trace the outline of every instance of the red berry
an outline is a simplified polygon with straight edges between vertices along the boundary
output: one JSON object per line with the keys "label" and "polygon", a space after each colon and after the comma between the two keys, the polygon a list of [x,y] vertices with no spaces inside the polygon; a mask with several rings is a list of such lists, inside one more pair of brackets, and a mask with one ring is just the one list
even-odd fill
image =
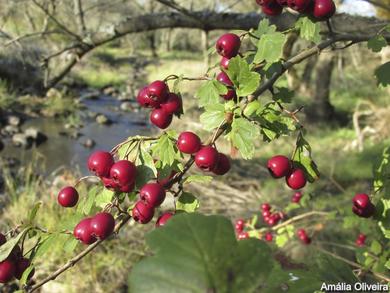
{"label": "red berry", "polygon": [[214,174],[219,175],[223,175],[229,172],[230,168],[231,167],[229,158],[224,154],[222,153],[218,153],[218,161],[215,167],[212,171]]}
{"label": "red berry", "polygon": [[142,224],[145,224],[151,221],[154,215],[154,208],[148,205],[144,202],[142,201],[138,201],[135,205],[132,211],[132,216],[135,221]]}
{"label": "red berry", "polygon": [[148,205],[154,208],[160,206],[165,199],[166,195],[164,188],[159,184],[157,183],[148,183],[143,186],[140,191],[140,199],[146,203]]}
{"label": "red berry", "polygon": [[309,245],[311,242],[311,238],[309,237],[302,237],[301,240],[305,245]]}
{"label": "red berry", "polygon": [[269,226],[273,226],[277,224],[276,220],[271,214],[271,216],[267,218],[267,223]]}
{"label": "red berry", "polygon": [[[28,267],[30,267],[31,263],[30,263],[29,259],[25,258],[20,258],[16,263],[15,278],[19,280],[21,279],[23,274]],[[27,279],[31,279],[33,276],[35,272],[34,268],[30,273]]]}
{"label": "red berry", "polygon": [[270,16],[276,16],[281,14],[283,10],[283,7],[276,2],[274,2],[272,3],[267,5],[263,5],[262,8],[262,12],[267,15]]}
{"label": "red berry", "polygon": [[161,129],[166,129],[171,123],[173,118],[172,114],[167,113],[164,109],[160,108],[153,110],[150,115],[150,119],[151,123]]}
{"label": "red berry", "polygon": [[193,154],[199,151],[201,147],[201,141],[199,137],[194,133],[189,131],[185,131],[187,132],[182,132],[179,136],[177,142],[177,147],[180,152],[187,154]]}
{"label": "red berry", "polygon": [[312,1],[313,0],[287,0],[287,5],[294,10],[301,12],[305,11],[308,6]]}
{"label": "red berry", "polygon": [[[233,87],[233,83],[230,79],[228,75],[224,72],[220,72],[217,76],[216,79],[223,84],[229,87]],[[231,89],[228,89],[228,92],[224,95],[220,95],[226,100],[230,100],[234,98],[236,98],[236,94],[235,90]]]}
{"label": "red berry", "polygon": [[302,197],[302,193],[300,192],[296,192],[293,196],[291,200],[293,203],[299,203]]}
{"label": "red berry", "polygon": [[174,214],[169,212],[167,212],[163,214],[157,219],[156,226],[156,227],[160,227],[165,225],[166,223]]}
{"label": "red berry", "polygon": [[241,240],[249,238],[249,236],[248,232],[242,232],[238,234],[238,240]]}
{"label": "red berry", "polygon": [[357,194],[353,197],[352,201],[354,206],[358,207],[356,208],[364,209],[369,208],[367,207],[371,204],[369,196],[366,194]]}
{"label": "red berry", "polygon": [[271,213],[270,210],[263,210],[262,213],[263,218],[270,217]]}
{"label": "red berry", "polygon": [[235,57],[237,55],[240,48],[241,42],[240,38],[236,35],[232,33],[226,33],[219,38],[216,43],[216,49],[219,55],[229,58]]}
{"label": "red berry", "polygon": [[311,243],[311,240],[306,233],[307,232],[303,229],[299,229],[297,232],[297,234],[300,240],[305,244],[306,244],[306,245]]}
{"label": "red berry", "polygon": [[360,217],[367,218],[368,218],[374,215],[375,211],[375,206],[372,204],[370,204],[367,208],[363,209],[359,208],[355,206],[352,207],[352,211],[357,215]]}
{"label": "red berry", "polygon": [[167,101],[161,104],[160,107],[167,113],[172,115],[174,114],[179,115],[182,111],[182,98],[176,94],[174,93],[169,93]]}
{"label": "red berry", "polygon": [[269,159],[267,163],[267,167],[271,175],[275,178],[280,178],[285,176],[288,175],[291,170],[291,162],[287,157],[280,155],[276,155]]}
{"label": "red berry", "polygon": [[303,188],[306,184],[306,178],[305,174],[302,169],[296,168],[291,171],[291,173],[286,176],[286,182],[288,186],[292,189],[297,190]]}
{"label": "red berry", "polygon": [[3,284],[7,283],[13,279],[16,270],[16,266],[14,262],[10,259],[7,259],[2,262],[0,262],[0,283],[4,283]]}
{"label": "red berry", "polygon": [[157,102],[160,104],[166,101],[168,97],[169,93],[169,91],[168,87],[164,81],[157,80],[148,85],[147,90],[147,94]]}
{"label": "red berry", "polygon": [[110,170],[110,169],[114,163],[114,159],[112,155],[108,152],[100,151],[96,151],[89,157],[88,162],[88,169],[95,174],[100,177],[108,177]]}
{"label": "red berry", "polygon": [[97,214],[92,218],[91,223],[92,231],[95,236],[102,240],[105,239],[113,233],[115,226],[115,221],[113,216],[109,213],[105,212],[102,212]]}
{"label": "red berry", "polygon": [[307,237],[306,231],[303,229],[299,229],[297,230],[297,234],[300,238],[301,236],[302,235],[306,235]]}
{"label": "red berry", "polygon": [[5,235],[1,233],[0,234],[0,246],[6,243],[7,240],[6,239]]}
{"label": "red berry", "polygon": [[120,190],[120,186],[111,178],[103,177],[99,178],[101,179],[104,186],[106,188],[110,190],[118,191]]}
{"label": "red berry", "polygon": [[287,4],[288,0],[276,0],[277,3],[282,6],[287,6]]}
{"label": "red berry", "polygon": [[148,88],[147,86],[140,90],[140,91],[137,96],[137,101],[140,105],[142,107],[151,108],[155,108],[159,107],[160,103],[151,96],[148,93]]}
{"label": "red berry", "polygon": [[361,239],[356,239],[355,244],[359,247],[363,247],[365,245],[365,241]]}
{"label": "red berry", "polygon": [[265,240],[268,242],[272,242],[273,238],[273,236],[271,232],[267,232],[265,235]]}
{"label": "red berry", "polygon": [[358,236],[358,239],[366,240],[366,235],[362,233],[361,232]]}
{"label": "red berry", "polygon": [[209,171],[213,170],[218,162],[218,153],[214,147],[210,146],[205,146],[200,149],[195,156],[195,162],[197,166],[201,169],[205,171]]}
{"label": "red berry", "polygon": [[229,66],[230,59],[225,57],[222,57],[220,62],[220,66],[223,68],[227,70],[228,68],[228,64]]}
{"label": "red berry", "polygon": [[80,240],[83,244],[89,245],[93,243],[97,240],[93,234],[93,231],[91,225],[92,218],[85,218],[78,223],[74,229],[73,233],[76,239]]}
{"label": "red berry", "polygon": [[118,187],[122,189],[132,190],[132,187],[134,187],[134,183],[136,178],[136,169],[135,165],[131,162],[127,160],[121,160],[117,162],[111,167],[110,174],[110,176]]}
{"label": "red berry", "polygon": [[336,7],[334,1],[332,0],[314,0],[313,11],[313,15],[316,19],[321,20],[326,20],[330,18],[334,15],[336,11]]}
{"label": "red berry", "polygon": [[79,195],[77,191],[74,187],[69,186],[62,188],[58,195],[58,201],[61,206],[66,207],[73,207],[77,204],[79,197]]}
{"label": "red berry", "polygon": [[242,219],[238,219],[235,223],[235,228],[236,232],[240,233],[241,232],[243,231],[245,225],[245,221]]}
{"label": "red berry", "polygon": [[271,209],[271,208],[270,204],[266,203],[263,203],[261,207],[261,208],[264,212],[265,210],[270,211]]}

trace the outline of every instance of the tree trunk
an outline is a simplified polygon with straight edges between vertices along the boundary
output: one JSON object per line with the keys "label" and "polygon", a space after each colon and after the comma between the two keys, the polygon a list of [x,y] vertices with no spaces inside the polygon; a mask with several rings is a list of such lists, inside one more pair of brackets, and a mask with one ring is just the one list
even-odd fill
{"label": "tree trunk", "polygon": [[320,55],[314,69],[316,74],[315,79],[313,92],[312,94],[313,100],[312,104],[307,107],[306,112],[308,120],[312,122],[324,122],[334,118],[334,107],[330,103],[329,98],[332,73],[335,63],[333,54],[326,53]]}

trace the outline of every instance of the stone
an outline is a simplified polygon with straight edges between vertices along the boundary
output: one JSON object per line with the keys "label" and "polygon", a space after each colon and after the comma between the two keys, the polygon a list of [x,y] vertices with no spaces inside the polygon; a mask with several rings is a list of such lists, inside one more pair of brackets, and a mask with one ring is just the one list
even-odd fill
{"label": "stone", "polygon": [[27,149],[31,147],[32,143],[33,142],[31,138],[27,137],[24,133],[17,133],[12,136],[12,142],[15,146],[20,147]]}
{"label": "stone", "polygon": [[81,100],[86,99],[96,100],[99,99],[100,96],[100,92],[98,91],[91,91],[93,92],[88,92],[81,95],[80,98]]}
{"label": "stone", "polygon": [[9,125],[16,126],[20,126],[22,122],[21,118],[17,116],[13,115],[11,115],[7,117],[7,124]]}
{"label": "stone", "polygon": [[96,144],[96,143],[93,139],[89,138],[85,138],[81,143],[81,145],[82,145],[87,148],[93,148]]}
{"label": "stone", "polygon": [[19,127],[11,125],[6,125],[5,127],[1,129],[1,134],[7,136],[11,136],[15,134],[20,132],[20,131]]}
{"label": "stone", "polygon": [[107,87],[103,90],[103,92],[105,95],[109,95],[114,96],[118,94],[118,90],[115,88],[111,86]]}
{"label": "stone", "polygon": [[98,114],[96,117],[96,122],[99,124],[108,125],[112,123],[112,122],[106,115],[102,114]]}
{"label": "stone", "polygon": [[125,111],[128,112],[133,111],[134,108],[132,103],[130,102],[123,102],[122,104],[121,102],[120,109],[121,111]]}
{"label": "stone", "polygon": [[46,135],[36,128],[34,127],[30,127],[26,129],[25,129],[24,133],[27,137],[32,139],[37,146],[41,144],[47,140],[48,138]]}

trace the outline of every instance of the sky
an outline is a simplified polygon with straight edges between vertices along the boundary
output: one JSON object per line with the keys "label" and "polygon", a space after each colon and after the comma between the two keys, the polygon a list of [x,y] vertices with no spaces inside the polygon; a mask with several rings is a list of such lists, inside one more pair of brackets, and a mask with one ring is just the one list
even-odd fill
{"label": "sky", "polygon": [[361,0],[346,0],[344,4],[342,4],[338,10],[338,12],[343,12],[353,14],[357,14],[367,16],[374,16],[375,14],[375,9],[372,5],[365,1]]}

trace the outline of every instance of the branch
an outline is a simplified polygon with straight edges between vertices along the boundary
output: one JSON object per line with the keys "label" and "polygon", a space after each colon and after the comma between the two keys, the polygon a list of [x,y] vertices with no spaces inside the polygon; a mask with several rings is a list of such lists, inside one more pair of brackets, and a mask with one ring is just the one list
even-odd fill
{"label": "branch", "polygon": [[80,27],[80,32],[82,35],[86,35],[87,31],[86,25],[84,17],[84,13],[81,0],[74,0],[74,13],[78,20],[78,24]]}

